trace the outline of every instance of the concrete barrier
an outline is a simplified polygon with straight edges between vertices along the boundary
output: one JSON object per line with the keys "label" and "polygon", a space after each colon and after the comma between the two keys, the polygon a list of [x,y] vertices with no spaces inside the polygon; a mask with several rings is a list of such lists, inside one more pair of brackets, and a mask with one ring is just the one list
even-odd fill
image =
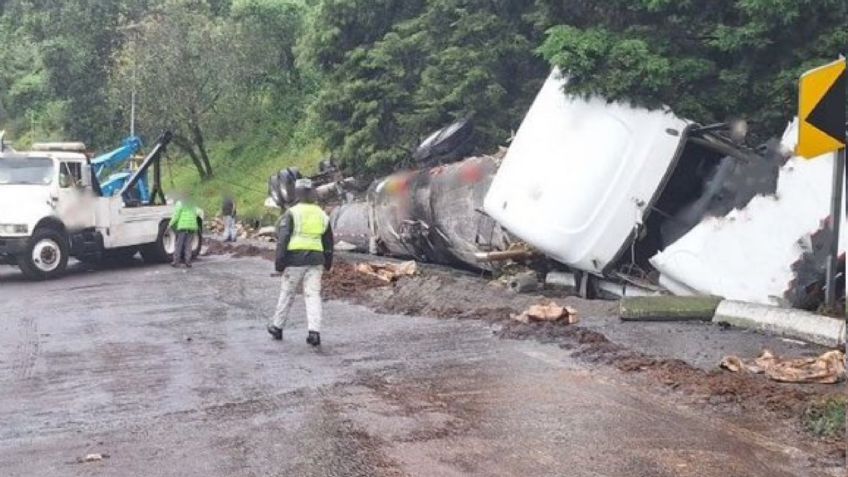
{"label": "concrete barrier", "polygon": [[629,297],[621,299],[619,307],[619,316],[624,321],[711,321],[722,298],[714,297],[707,297],[647,296],[645,297]]}
{"label": "concrete barrier", "polygon": [[729,324],[733,326],[760,330],[791,338],[795,338],[830,347],[838,347],[845,343],[846,335],[845,321],[795,309],[786,309],[742,302],[732,301],[724,301],[719,304],[712,322]]}

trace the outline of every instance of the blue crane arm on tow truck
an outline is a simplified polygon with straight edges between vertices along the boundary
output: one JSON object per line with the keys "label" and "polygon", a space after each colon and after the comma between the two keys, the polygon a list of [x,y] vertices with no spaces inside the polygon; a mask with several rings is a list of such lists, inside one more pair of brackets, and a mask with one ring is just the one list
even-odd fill
{"label": "blue crane arm on tow truck", "polygon": [[[106,178],[102,177],[108,171],[124,165],[141,149],[142,145],[141,139],[133,135],[124,140],[122,146],[110,152],[97,157],[91,160],[92,167],[100,182],[101,196],[110,197],[119,194],[133,173],[128,168],[112,174]],[[139,181],[137,188],[138,198],[141,203],[150,203],[150,194],[146,176]]]}

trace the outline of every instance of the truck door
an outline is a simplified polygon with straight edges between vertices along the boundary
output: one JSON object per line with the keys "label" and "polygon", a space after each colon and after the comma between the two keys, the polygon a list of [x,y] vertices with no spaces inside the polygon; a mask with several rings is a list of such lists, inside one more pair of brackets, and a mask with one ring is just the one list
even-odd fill
{"label": "truck door", "polygon": [[82,166],[81,162],[61,161],[59,169],[59,186],[55,202],[57,214],[69,231],[75,231],[94,226],[94,217],[91,193],[84,188],[82,180]]}

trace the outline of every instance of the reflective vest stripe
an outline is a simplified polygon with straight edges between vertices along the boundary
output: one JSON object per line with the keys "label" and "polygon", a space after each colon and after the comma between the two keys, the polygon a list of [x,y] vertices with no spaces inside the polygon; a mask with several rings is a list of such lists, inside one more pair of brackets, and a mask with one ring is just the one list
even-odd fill
{"label": "reflective vest stripe", "polygon": [[322,238],[329,224],[329,219],[325,212],[318,206],[313,204],[298,204],[290,209],[294,227],[288,247],[289,251],[311,251],[324,252]]}

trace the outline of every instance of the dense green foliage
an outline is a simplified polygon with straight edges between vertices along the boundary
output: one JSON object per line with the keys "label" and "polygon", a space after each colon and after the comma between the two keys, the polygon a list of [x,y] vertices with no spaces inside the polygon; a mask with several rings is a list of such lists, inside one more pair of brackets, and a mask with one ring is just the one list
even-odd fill
{"label": "dense green foliage", "polygon": [[570,77],[570,92],[601,95],[611,100],[628,100],[646,106],[669,105],[677,114],[705,123],[746,118],[760,138],[778,133],[796,109],[798,76],[805,70],[833,60],[848,49],[848,2],[840,0],[724,0],[707,2],[663,0],[611,0],[592,8],[575,10],[571,22],[550,28],[546,41],[539,50],[550,62],[561,67]]}
{"label": "dense green foliage", "polygon": [[491,148],[506,141],[519,122],[548,69],[533,52],[535,46],[533,25],[524,18],[532,8],[526,2],[465,0],[395,1],[330,0],[321,2],[304,52],[326,76],[327,86],[318,99],[315,110],[327,144],[344,163],[356,169],[384,171],[403,163],[409,158],[410,151],[426,134],[456,119],[471,118],[477,127],[476,145],[480,148]]}
{"label": "dense green foliage", "polygon": [[137,127],[149,142],[164,128],[175,130],[181,156],[177,182],[186,185],[223,174],[222,181],[239,182],[235,191],[264,189],[261,178],[275,168],[330,152],[354,173],[375,174],[410,165],[410,151],[430,132],[457,118],[471,118],[477,128],[473,146],[483,152],[507,143],[552,65],[562,68],[571,78],[569,93],[598,95],[653,107],[667,105],[681,115],[703,123],[747,118],[760,136],[777,134],[795,111],[797,78],[801,71],[848,52],[848,3],[844,0],[606,0],[1,0],[0,17],[0,126],[19,142],[48,138],[84,140],[97,151],[112,147],[128,132],[131,91],[137,91]]}

